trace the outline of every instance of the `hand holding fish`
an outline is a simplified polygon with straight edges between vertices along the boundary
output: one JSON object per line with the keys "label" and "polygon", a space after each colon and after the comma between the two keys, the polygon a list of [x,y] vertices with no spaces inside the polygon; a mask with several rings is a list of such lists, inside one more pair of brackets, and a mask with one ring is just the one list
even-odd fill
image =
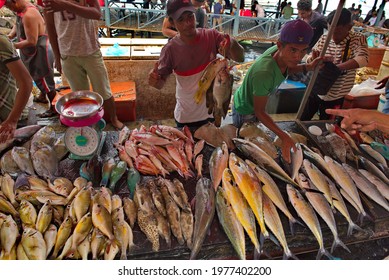
{"label": "hand holding fish", "polygon": [[296,151],[296,149],[295,142],[292,140],[293,139],[286,134],[285,135],[285,136],[279,138],[282,140],[282,149],[281,147],[282,156],[285,162],[290,163],[291,161],[291,150]]}
{"label": "hand holding fish", "polygon": [[231,44],[230,36],[228,34],[224,34],[224,38],[220,44],[218,50],[219,53],[225,57],[228,55],[230,50]]}
{"label": "hand holding fish", "polygon": [[165,81],[162,77],[158,72],[158,68],[159,64],[160,63],[156,62],[153,68],[149,73],[149,85],[158,89],[161,89],[163,86],[165,82]]}
{"label": "hand holding fish", "polygon": [[5,120],[0,126],[0,144],[5,142],[9,139],[12,139],[14,135],[15,130],[17,125],[17,123]]}

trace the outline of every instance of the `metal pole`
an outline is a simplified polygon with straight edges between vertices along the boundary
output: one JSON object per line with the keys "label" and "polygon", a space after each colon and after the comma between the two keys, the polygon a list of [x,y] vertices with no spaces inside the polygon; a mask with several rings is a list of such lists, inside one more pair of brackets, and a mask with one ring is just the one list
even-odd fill
{"label": "metal pole", "polygon": [[323,11],[323,15],[325,15],[328,3],[328,0],[326,0]]}
{"label": "metal pole", "polygon": [[[333,34],[341,13],[341,11],[345,3],[345,0],[340,0],[336,11],[334,16],[329,30],[327,34],[327,37],[322,50],[320,56],[324,56],[326,53],[326,51]],[[300,119],[302,114],[304,110],[314,84],[318,74],[319,68],[320,67],[316,67],[314,70],[313,74],[304,94],[303,98],[298,111],[296,118]]]}

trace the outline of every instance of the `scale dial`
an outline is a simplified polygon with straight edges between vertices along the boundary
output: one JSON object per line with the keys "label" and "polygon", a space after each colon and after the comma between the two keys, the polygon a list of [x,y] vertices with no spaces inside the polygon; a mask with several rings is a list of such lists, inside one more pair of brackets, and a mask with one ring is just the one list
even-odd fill
{"label": "scale dial", "polygon": [[64,137],[64,141],[66,146],[70,152],[76,155],[81,156],[88,156],[93,154],[97,149],[99,145],[100,138],[98,133],[95,129],[85,126],[87,127],[69,127],[66,131]]}

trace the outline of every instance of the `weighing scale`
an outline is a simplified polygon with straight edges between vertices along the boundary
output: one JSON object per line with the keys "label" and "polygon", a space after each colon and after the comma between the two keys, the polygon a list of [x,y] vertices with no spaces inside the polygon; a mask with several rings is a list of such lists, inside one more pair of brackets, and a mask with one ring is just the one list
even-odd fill
{"label": "weighing scale", "polygon": [[104,112],[102,108],[103,100],[99,94],[89,91],[77,91],[65,95],[58,99],[55,107],[59,114],[61,123],[69,127],[65,130],[64,141],[65,145],[70,152],[69,158],[77,160],[88,160],[93,157],[96,153],[99,154],[106,138],[106,134],[103,130],[106,124],[103,118]]}

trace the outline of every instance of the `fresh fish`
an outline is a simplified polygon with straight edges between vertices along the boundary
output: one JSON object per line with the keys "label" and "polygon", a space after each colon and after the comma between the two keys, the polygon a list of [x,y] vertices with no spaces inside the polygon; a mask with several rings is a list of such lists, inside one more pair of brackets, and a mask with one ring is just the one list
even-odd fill
{"label": "fresh fish", "polygon": [[287,191],[290,202],[291,201],[292,205],[298,214],[307,225],[314,235],[317,240],[319,244],[319,250],[316,259],[320,259],[325,254],[329,259],[333,259],[329,252],[325,249],[321,230],[320,226],[319,221],[314,211],[310,205],[304,199],[298,190],[289,184],[287,184]]}
{"label": "fresh fish", "polygon": [[[93,203],[96,203],[102,206],[111,214],[112,206],[112,202],[111,193],[109,189],[105,187],[101,187],[99,191],[97,191],[95,195],[93,197]],[[87,209],[86,205],[88,205],[89,204],[85,203],[85,208],[84,209],[85,213],[86,213],[89,207]],[[84,199],[88,200],[86,193]]]}
{"label": "fresh fish", "polygon": [[224,169],[227,168],[228,164],[229,154],[227,145],[224,141],[221,147],[216,147],[213,152],[210,158],[209,163],[209,167],[210,175],[215,191],[215,193],[217,189],[221,182]]}
{"label": "fresh fish", "polygon": [[363,168],[367,170],[377,177],[381,180],[388,185],[389,185],[389,178],[375,165],[369,160],[361,156],[359,158],[362,163]]}
{"label": "fresh fish", "polygon": [[124,145],[125,141],[128,140],[129,137],[131,133],[131,130],[126,126],[122,126],[124,127],[120,130],[119,134],[118,141],[115,145]]}
{"label": "fresh fish", "polygon": [[48,257],[55,244],[57,233],[57,228],[54,224],[50,224],[48,228],[45,232],[44,234],[44,238],[46,245],[46,258]]}
{"label": "fresh fish", "polygon": [[181,181],[180,182],[177,178],[173,178],[173,183],[177,192],[178,197],[182,198],[180,200],[183,207],[180,208],[184,211],[190,212],[191,211],[191,207],[189,203],[187,194]]}
{"label": "fresh fish", "polygon": [[[164,179],[160,177],[158,179],[159,185],[161,189],[162,192],[163,188],[164,185],[167,189],[170,195],[178,206],[182,209],[186,211],[190,211],[190,206],[188,202],[186,194],[182,184],[181,185],[180,181],[176,180],[175,183],[167,179]],[[165,202],[166,204],[166,200],[165,198]]]}
{"label": "fresh fish", "polygon": [[255,174],[249,166],[240,158],[233,153],[231,153],[229,159],[229,167],[232,173],[236,183],[243,195],[246,199],[254,214],[260,226],[261,232],[265,239],[270,238],[269,233],[266,228],[263,214],[262,195],[261,183]]}
{"label": "fresh fish", "polygon": [[25,172],[30,175],[35,175],[35,173],[32,161],[30,155],[30,153],[27,148],[23,147],[16,147],[16,146],[12,148],[12,156],[19,168],[22,172]]}
{"label": "fresh fish", "polygon": [[93,203],[92,212],[92,220],[93,226],[97,228],[108,238],[111,246],[113,242],[115,238],[114,238],[112,222],[111,216],[107,209],[97,203]]}
{"label": "fresh fish", "polygon": [[194,97],[195,102],[198,104],[202,102],[203,98],[207,91],[210,87],[216,76],[219,71],[227,66],[227,60],[225,59],[217,58],[213,60],[207,65],[207,66],[201,76],[198,85],[199,85],[198,89],[195,94]]}
{"label": "fresh fish", "polygon": [[46,254],[47,250],[45,241],[41,232],[35,229],[31,228],[26,228],[23,232],[22,236],[21,241],[20,241],[23,247],[24,251],[27,256],[29,260],[45,260],[46,258]]}
{"label": "fresh fish", "polygon": [[258,127],[257,123],[251,122],[245,122],[240,128],[238,132],[238,136],[242,138],[249,139],[257,137],[260,137],[266,139],[267,141],[271,141],[270,137],[266,134],[266,132],[259,127]]}
{"label": "fresh fish", "polygon": [[106,242],[106,237],[101,232],[101,231],[94,227],[92,232],[91,239],[91,246],[92,258],[93,260],[97,260],[99,256],[103,255]]}
{"label": "fresh fish", "polygon": [[318,167],[322,172],[324,174],[328,177],[332,179],[334,178],[334,174],[330,173],[332,172],[328,165],[325,161],[323,157],[318,153],[314,151],[307,146],[303,144],[300,144],[303,149],[303,153],[305,158],[308,158],[310,162],[314,163],[316,167]]}
{"label": "fresh fish", "polygon": [[13,176],[18,174],[22,172],[13,158],[12,155],[12,150],[10,150],[3,154],[0,160],[0,164],[2,172],[10,174],[12,176]]}
{"label": "fresh fish", "polygon": [[35,228],[37,217],[37,213],[35,208],[31,203],[26,200],[22,200],[19,206],[19,209],[18,209],[21,221],[22,221],[23,228],[28,227],[30,227]]}
{"label": "fresh fish", "polygon": [[141,177],[138,171],[134,168],[130,168],[128,171],[127,176],[127,186],[129,190],[130,194],[129,195],[131,199],[133,198],[135,190],[136,185],[140,182]]}
{"label": "fresh fish", "polygon": [[[286,131],[284,131],[295,143],[299,143],[305,145],[307,145],[307,138],[304,136],[300,134]],[[282,146],[282,141],[277,135],[274,139],[273,143],[276,147],[281,148]]]}
{"label": "fresh fish", "polygon": [[57,234],[53,251],[52,256],[54,259],[57,258],[59,252],[63,247],[71,235],[73,226],[73,221],[71,217],[67,217],[62,223],[59,228]]}
{"label": "fresh fish", "polygon": [[73,206],[76,217],[76,222],[80,221],[80,220],[88,211],[90,207],[91,199],[92,189],[90,186],[86,186],[80,191],[78,193],[75,197],[73,201]]}
{"label": "fresh fish", "polygon": [[42,233],[42,234],[46,231],[50,224],[52,220],[53,215],[53,211],[52,206],[50,200],[47,200],[42,207],[39,212],[37,217],[36,224],[36,229]]}
{"label": "fresh fish", "polygon": [[339,185],[343,190],[343,191],[347,193],[350,199],[354,202],[357,207],[356,209],[361,216],[362,221],[363,217],[367,217],[368,215],[365,211],[362,204],[357,188],[354,183],[352,179],[346,171],[343,166],[338,163],[327,156],[325,156],[325,160],[328,164],[329,168],[331,169],[335,176],[335,178],[334,178]]}
{"label": "fresh fish", "polygon": [[81,259],[84,260],[88,260],[88,256],[91,250],[91,234],[88,234],[86,238],[77,246],[77,251],[79,254]]}
{"label": "fresh fish", "polygon": [[355,184],[359,190],[360,190],[370,198],[385,209],[385,210],[389,211],[389,204],[387,200],[385,198],[379,191],[375,185],[373,184],[367,179],[357,170],[346,164],[343,164],[344,169],[345,169],[355,183]]}
{"label": "fresh fish", "polygon": [[27,256],[21,243],[19,241],[19,245],[18,243],[16,250],[17,258],[15,259],[20,260],[29,260],[28,256]]}
{"label": "fresh fish", "polygon": [[373,158],[378,162],[382,164],[386,167],[388,167],[387,163],[384,157],[380,153],[373,149],[370,145],[362,144],[361,143],[360,147],[363,151]]}
{"label": "fresh fish", "polygon": [[166,243],[168,248],[171,248],[171,232],[170,225],[167,219],[167,217],[162,216],[159,212],[155,212],[154,215],[157,223],[157,227],[159,235],[164,239]]}
{"label": "fresh fish", "polygon": [[68,179],[63,177],[59,177],[54,180],[52,184],[49,179],[47,185],[50,190],[57,194],[62,196],[67,197],[69,196],[74,187],[72,182]]}
{"label": "fresh fish", "polygon": [[200,179],[202,176],[203,157],[203,154],[200,154],[196,156],[195,163],[195,168],[197,171],[197,179]]}
{"label": "fresh fish", "polygon": [[258,136],[256,137],[248,138],[244,139],[247,140],[251,142],[256,145],[267,153],[268,155],[274,159],[275,159],[278,157],[278,153],[276,148],[273,143],[269,141],[265,138]]}
{"label": "fresh fish", "polygon": [[159,251],[160,245],[159,240],[159,236],[157,224],[157,220],[153,214],[140,208],[138,208],[137,218],[138,224],[141,230],[146,236],[148,240],[152,243],[152,250],[155,252]]}
{"label": "fresh fish", "polygon": [[4,257],[6,258],[11,254],[11,250],[14,246],[19,235],[19,233],[17,225],[11,215],[7,216],[2,225],[0,229],[0,244],[2,245],[2,249],[4,252]]}
{"label": "fresh fish", "polygon": [[309,178],[318,190],[323,193],[325,197],[330,204],[332,209],[333,207],[334,209],[333,202],[333,201],[329,186],[324,174],[313,164],[306,159],[304,159],[303,164],[304,167],[309,177]]}
{"label": "fresh fish", "polygon": [[258,179],[263,183],[262,190],[283,213],[288,217],[291,231],[292,235],[294,234],[293,225],[300,222],[294,218],[287,207],[285,202],[279,189],[277,185],[271,177],[267,172],[256,165],[252,162],[246,159],[246,162],[254,172]]}
{"label": "fresh fish", "polygon": [[102,169],[102,176],[100,184],[100,186],[105,187],[109,186],[108,185],[109,180],[112,170],[115,165],[115,162],[113,158],[111,158],[103,164]]}
{"label": "fresh fish", "polygon": [[133,228],[136,220],[137,214],[137,208],[134,201],[131,199],[127,197],[124,197],[123,200],[123,209],[127,218],[127,222],[128,221],[131,228]]}
{"label": "fresh fish", "polygon": [[206,235],[211,225],[215,212],[215,191],[210,180],[206,178],[202,178],[197,181],[196,187],[195,204],[195,220],[193,236],[193,244],[190,257],[191,260],[195,259],[197,255],[200,250]]}
{"label": "fresh fish", "polygon": [[31,136],[35,134],[42,126],[36,125],[29,125],[31,126],[27,126],[16,129],[14,133],[14,138],[10,139],[9,139],[5,142],[0,144],[0,153],[13,145],[14,145],[17,140],[27,140],[31,138]]}
{"label": "fresh fish", "polygon": [[73,231],[73,236],[71,250],[65,255],[72,258],[77,250],[77,248],[81,243],[89,234],[91,232],[93,224],[92,221],[92,215],[89,211],[81,218],[75,227]]}
{"label": "fresh fish", "polygon": [[261,250],[260,248],[260,244],[257,238],[255,219],[254,215],[246,200],[234,181],[233,176],[230,170],[226,168],[223,173],[222,182],[222,188],[224,197],[227,199],[233,210],[237,218],[247,233],[251,241],[254,245],[257,255],[259,255]]}
{"label": "fresh fish", "polygon": [[360,132],[359,135],[363,142],[367,144],[370,144],[374,142],[374,139],[367,134],[368,133]]}
{"label": "fresh fish", "polygon": [[168,220],[173,234],[177,239],[179,244],[183,245],[185,241],[184,240],[181,227],[180,220],[181,220],[180,215],[180,209],[175,201],[176,201],[171,195],[171,193],[166,185],[165,185],[161,187],[161,192],[163,196],[165,203],[167,215]]}
{"label": "fresh fish", "polygon": [[[38,142],[42,142],[50,146],[52,146],[56,139],[55,136],[56,134],[54,128],[51,126],[44,126],[36,132],[32,138],[31,143]],[[31,146],[31,152],[34,152],[34,146]]]}
{"label": "fresh fish", "polygon": [[127,222],[116,219],[117,220],[113,220],[113,228],[114,234],[120,248],[121,254],[120,259],[122,260],[126,260],[127,258],[127,249],[129,246],[130,239],[129,241],[130,234],[132,237],[132,231],[130,227],[128,226]]}
{"label": "fresh fish", "polygon": [[290,258],[297,259],[297,258],[290,250],[288,246],[284,231],[282,225],[281,221],[275,206],[270,198],[265,194],[263,194],[263,205],[265,222],[266,224],[276,237],[279,241],[284,250],[283,260],[284,259],[288,259]]}
{"label": "fresh fish", "polygon": [[309,202],[315,210],[323,219],[330,229],[334,237],[334,241],[331,250],[331,254],[335,248],[339,245],[343,248],[350,253],[350,252],[346,245],[340,240],[336,225],[336,222],[331,208],[327,201],[326,197],[321,193],[315,191],[320,191],[313,182],[307,178],[304,174],[300,173],[298,178],[298,182]]}
{"label": "fresh fish", "polygon": [[58,167],[58,159],[56,154],[52,147],[42,142],[33,142],[31,147],[35,147],[31,153],[32,162],[35,170],[38,175],[46,179],[52,179],[57,171]]}
{"label": "fresh fish", "polygon": [[370,143],[370,145],[374,150],[378,152],[387,160],[389,160],[389,147],[386,145],[377,142],[374,142]]}
{"label": "fresh fish", "polygon": [[257,164],[273,175],[279,178],[284,181],[293,185],[298,185],[278,164],[268,155],[261,149],[248,141],[236,138],[233,139],[235,144],[242,153],[248,158],[253,160]]}
{"label": "fresh fish", "polygon": [[298,173],[303,163],[303,154],[300,142],[295,144],[296,150],[296,151],[291,150],[291,164],[292,168],[291,173],[291,178],[294,180],[296,180],[298,175]]}
{"label": "fresh fish", "polygon": [[[19,214],[17,210],[14,207],[5,197],[1,196],[0,197],[0,211],[6,214],[10,214],[15,218],[19,216]],[[17,201],[17,194],[15,197]]]}
{"label": "fresh fish", "polygon": [[165,204],[163,196],[161,192],[153,180],[150,180],[147,185],[148,185],[151,195],[153,201],[155,206],[161,215],[162,214],[165,218],[167,214]]}
{"label": "fresh fish", "polygon": [[214,124],[210,122],[202,126],[195,131],[194,136],[196,139],[200,139],[205,140],[205,142],[209,145],[213,147],[221,147],[223,141],[227,143],[229,150],[231,150],[235,149],[235,147],[231,137],[225,130],[226,129],[223,128],[227,126],[223,126],[219,128],[214,125]]}
{"label": "fresh fish", "polygon": [[195,159],[200,153],[203,149],[204,148],[205,140],[201,139],[202,140],[197,141],[194,147],[194,151],[193,158]]}
{"label": "fresh fish", "polygon": [[349,224],[348,230],[347,232],[347,236],[351,236],[352,233],[354,229],[360,231],[365,231],[362,229],[353,222],[347,208],[343,199],[340,193],[333,182],[327,177],[326,178],[326,179],[329,184],[329,185],[333,199],[334,205],[337,210],[344,216]]}
{"label": "fresh fish", "polygon": [[368,171],[363,169],[359,169],[359,172],[362,173],[365,177],[367,179],[377,187],[377,188],[384,197],[388,200],[389,200],[389,186],[382,181],[377,177]]}
{"label": "fresh fish", "polygon": [[111,191],[114,191],[117,181],[118,182],[125,172],[127,168],[127,163],[123,161],[119,161],[113,168],[110,175],[109,184],[109,189],[110,187]]}
{"label": "fresh fish", "polygon": [[233,210],[231,205],[224,196],[223,189],[219,188],[216,194],[216,210],[220,223],[223,227],[224,231],[232,244],[236,252],[241,260],[246,260],[245,249],[245,241],[244,230],[236,215]]}
{"label": "fresh fish", "polygon": [[183,236],[189,249],[192,249],[193,243],[193,237],[194,223],[194,219],[192,211],[191,210],[189,211],[181,211],[180,216],[180,223]]}
{"label": "fresh fish", "polygon": [[212,90],[208,90],[206,93],[206,105],[208,109],[208,113],[213,115],[215,119],[215,126],[220,127],[222,118],[224,119],[227,113],[230,103],[232,93],[233,77],[228,71],[227,66],[218,72],[213,82]]}
{"label": "fresh fish", "polygon": [[114,242],[110,244],[107,243],[104,252],[104,260],[114,260],[117,254],[119,253],[120,249],[116,242]]}
{"label": "fresh fish", "polygon": [[53,149],[57,157],[57,160],[60,161],[65,158],[65,157],[69,152],[69,151],[66,146],[64,140],[64,134],[63,134],[56,140],[53,146]]}
{"label": "fresh fish", "polygon": [[14,207],[18,206],[18,204],[16,200],[15,199],[15,191],[14,193],[15,182],[11,177],[10,175],[6,173],[2,178],[0,181],[1,181],[1,190],[7,199],[11,202]]}
{"label": "fresh fish", "polygon": [[119,195],[116,194],[111,196],[111,213],[117,209],[121,207],[122,207],[122,201]]}

